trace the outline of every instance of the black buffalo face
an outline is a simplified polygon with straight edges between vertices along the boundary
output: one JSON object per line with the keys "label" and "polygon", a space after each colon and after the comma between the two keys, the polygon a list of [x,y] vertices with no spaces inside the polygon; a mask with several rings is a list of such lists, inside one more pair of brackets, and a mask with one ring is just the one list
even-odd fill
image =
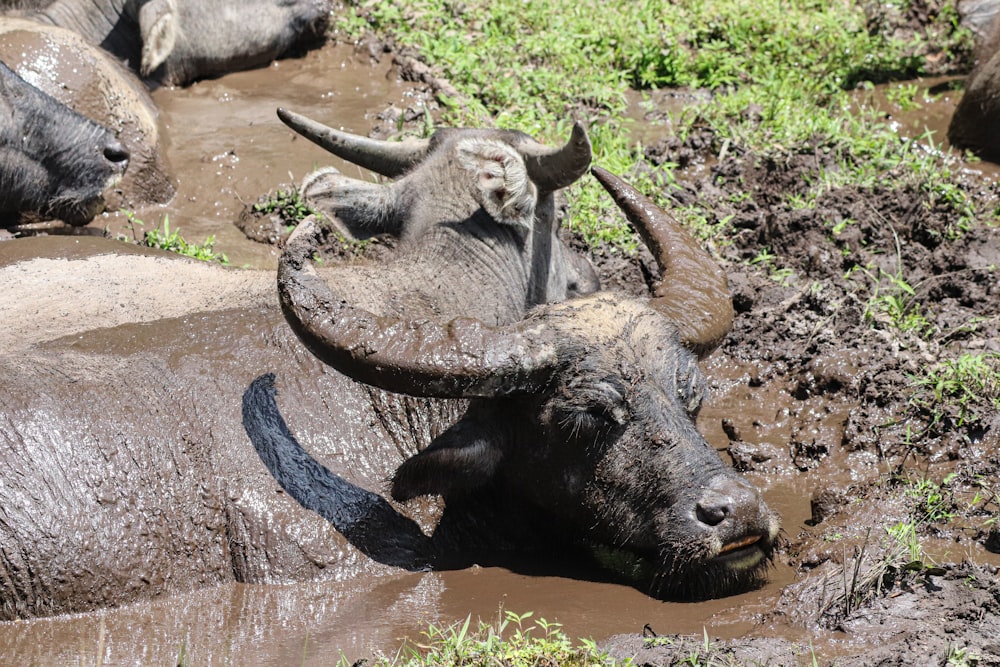
{"label": "black buffalo face", "polygon": [[0,191],[0,212],[9,216],[24,212],[36,212],[45,217],[57,218],[74,225],[87,224],[104,206],[103,193],[121,178],[128,164],[129,153],[107,129],[83,117],[24,81],[5,65],[0,63]]}
{"label": "black buffalo face", "polygon": [[778,518],[764,503],[757,490],[726,465],[696,430],[693,422],[705,385],[695,355],[681,345],[673,324],[645,304],[604,294],[546,309],[537,315],[539,332],[554,343],[559,363],[551,381],[542,391],[474,402],[465,419],[426,450],[406,462],[396,473],[392,492],[398,501],[424,494],[441,494],[449,504],[481,489],[524,501],[518,516],[531,515],[556,534],[589,549],[601,564],[661,598],[713,597],[751,588],[762,581],[778,530]]}

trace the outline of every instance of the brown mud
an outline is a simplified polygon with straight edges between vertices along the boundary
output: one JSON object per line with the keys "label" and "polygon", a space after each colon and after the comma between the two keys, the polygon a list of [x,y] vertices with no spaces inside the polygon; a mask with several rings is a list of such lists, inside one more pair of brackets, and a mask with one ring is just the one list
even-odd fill
{"label": "brown mud", "polygon": [[[698,421],[704,435],[762,490],[768,503],[782,513],[784,539],[768,584],[756,592],[700,603],[660,603],[631,588],[564,577],[531,577],[493,568],[278,586],[226,585],[98,613],[0,624],[0,655],[21,665],[93,663],[164,664],[183,658],[187,664],[329,664],[394,651],[406,637],[418,638],[426,623],[449,624],[471,615],[491,620],[501,608],[559,622],[570,637],[593,637],[619,656],[634,656],[639,664],[669,664],[704,648],[703,632],[721,657],[776,664],[946,664],[950,651],[967,649],[984,665],[1000,664],[1000,536],[994,526],[999,507],[994,483],[1000,470],[1000,417],[989,411],[970,421],[948,413],[937,424],[915,398],[912,376],[929,363],[963,352],[998,352],[1000,229],[976,225],[956,235],[952,216],[917,189],[833,189],[806,210],[788,204],[831,159],[822,149],[784,159],[726,151],[710,135],[694,136],[684,145],[671,138],[661,116],[638,126],[650,160],[677,162],[679,187],[669,194],[679,205],[697,205],[721,219],[732,215],[732,235],[712,241],[728,272],[738,314],[732,334],[705,363],[712,390]],[[381,51],[331,44],[305,57],[156,94],[179,191],[172,203],[136,212],[150,226],[166,217],[192,242],[213,234],[233,263],[270,269],[278,257],[273,246],[251,242],[232,224],[259,195],[294,184],[317,165],[346,166],[283,127],[273,113],[281,105],[358,134],[390,134],[396,121],[414,122],[435,105],[425,83],[407,84]],[[929,320],[934,335],[898,331],[871,302],[890,287],[901,266],[914,290],[907,303]],[[606,285],[641,291],[640,261],[606,248],[590,251]],[[974,164],[965,174],[967,191],[985,200],[998,194],[993,175]],[[887,530],[917,516],[922,552],[910,553]],[[131,234],[126,216],[112,213],[90,225],[91,233]],[[919,480],[932,480],[945,499],[932,518]],[[938,112],[927,107],[899,131],[922,133],[921,123]],[[697,93],[679,102],[699,103]]]}

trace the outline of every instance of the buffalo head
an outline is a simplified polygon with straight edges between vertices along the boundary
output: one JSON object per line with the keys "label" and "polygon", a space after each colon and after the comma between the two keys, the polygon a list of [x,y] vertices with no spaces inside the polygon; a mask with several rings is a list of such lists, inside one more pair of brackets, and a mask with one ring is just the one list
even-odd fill
{"label": "buffalo head", "polygon": [[0,63],[0,195],[0,213],[36,212],[47,217],[55,217],[74,225],[86,224],[103,209],[105,192],[121,179],[129,162],[129,152],[108,129],[82,116],[23,80],[4,64]]}
{"label": "buffalo head", "polygon": [[[401,502],[426,493],[444,496],[449,511],[499,504],[509,512],[506,521],[537,525],[533,539],[580,546],[621,575],[633,578],[654,596],[703,597],[735,592],[757,584],[765,572],[778,530],[778,520],[753,487],[722,461],[693,426],[704,387],[696,356],[712,350],[731,327],[732,312],[724,273],[678,225],[636,191],[605,171],[594,171],[636,227],[661,266],[662,282],[647,301],[604,292],[537,308],[517,324],[494,328],[472,319],[456,319],[444,324],[375,315],[346,301],[317,279],[309,261],[314,248],[308,235],[292,236],[279,268],[279,292],[287,320],[315,353],[328,364],[361,382],[410,395],[470,398],[466,414],[425,449],[402,464],[393,476],[392,495]],[[677,289],[679,275],[699,275],[701,289],[692,294]]]}
{"label": "buffalo head", "polygon": [[301,186],[302,197],[345,237],[361,239],[386,232],[403,240],[426,239],[430,230],[443,234],[447,228],[468,238],[477,224],[493,233],[498,229],[517,236],[524,265],[531,267],[525,303],[532,304],[554,301],[596,290],[599,286],[595,271],[586,259],[568,250],[558,237],[554,194],[580,178],[591,164],[591,146],[583,126],[576,123],[567,144],[557,147],[545,146],[522,132],[455,128],[438,129],[429,139],[411,139],[400,142],[380,141],[339,131],[282,108],[277,115],[292,129],[341,158],[383,176],[397,180],[385,185],[349,178],[330,166],[308,174]]}

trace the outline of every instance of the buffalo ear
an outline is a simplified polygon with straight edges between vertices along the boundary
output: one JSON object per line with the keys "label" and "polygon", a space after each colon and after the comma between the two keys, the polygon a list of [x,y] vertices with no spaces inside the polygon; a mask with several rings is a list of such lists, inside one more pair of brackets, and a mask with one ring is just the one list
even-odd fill
{"label": "buffalo ear", "polygon": [[139,23],[142,42],[142,50],[140,68],[141,76],[148,76],[164,62],[173,50],[177,40],[179,18],[175,0],[149,0],[139,9]]}
{"label": "buffalo ear", "polygon": [[465,494],[490,482],[494,475],[503,456],[502,448],[497,439],[496,428],[488,429],[478,420],[467,416],[436,438],[429,446],[400,465],[392,479],[392,497],[398,501],[405,501],[421,495],[440,495],[446,497]]}
{"label": "buffalo ear", "polygon": [[491,217],[499,223],[513,226],[529,232],[532,228],[536,203],[537,191],[530,179],[522,157],[513,148],[501,142],[473,138],[459,142],[456,148],[461,163],[473,175],[476,199]]}

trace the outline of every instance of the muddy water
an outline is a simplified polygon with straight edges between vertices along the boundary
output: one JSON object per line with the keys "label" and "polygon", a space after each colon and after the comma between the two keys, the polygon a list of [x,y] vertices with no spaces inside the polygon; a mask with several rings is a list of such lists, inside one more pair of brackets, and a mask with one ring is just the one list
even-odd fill
{"label": "muddy water", "polygon": [[[105,612],[0,624],[0,662],[27,665],[74,664],[169,664],[183,656],[187,664],[329,665],[342,654],[352,661],[376,651],[393,652],[405,637],[417,638],[426,623],[451,623],[470,615],[491,621],[501,607],[562,623],[569,636],[603,639],[617,633],[640,632],[647,623],[658,633],[708,633],[715,637],[736,637],[748,632],[753,615],[768,611],[780,589],[794,578],[790,568],[778,565],[765,589],[725,599],[694,604],[662,603],[628,587],[556,577],[530,577],[494,568],[291,585],[228,585],[160,599]],[[395,79],[387,63],[373,64],[349,47],[331,46],[296,60],[281,61],[268,68],[198,83],[188,88],[155,91],[179,193],[170,204],[136,211],[151,226],[166,218],[192,242],[214,234],[218,250],[228,254],[233,263],[269,268],[277,262],[273,249],[245,240],[232,224],[246,203],[281,184],[294,183],[317,165],[333,164],[353,175],[369,178],[288,131],[275,117],[275,108],[283,105],[327,123],[364,135],[378,112],[388,107],[420,107],[424,99],[409,85]],[[706,364],[718,389],[699,417],[699,426],[712,445],[723,451],[729,443],[722,419],[745,440],[787,448],[794,427],[785,408],[793,401],[785,390],[764,395],[748,386],[748,370],[716,355]],[[768,503],[782,514],[785,533],[795,534],[810,516],[809,500],[816,481],[807,474],[791,478],[753,474],[750,479],[762,489]],[[816,404],[815,428],[834,434],[846,418],[847,406]],[[670,130],[662,115],[657,122],[637,125],[637,137],[647,144]],[[94,222],[92,228],[108,227],[112,233],[128,233],[126,217],[115,214]],[[802,630],[772,628],[774,633],[801,639]],[[677,104],[678,112],[689,100],[654,100],[655,105]],[[915,126],[931,117],[925,104]],[[946,120],[940,120],[936,136],[943,137]],[[908,126],[899,113],[902,134]]]}
{"label": "muddy water", "polygon": [[[276,109],[283,106],[340,129],[367,135],[378,114],[391,106],[422,108],[423,96],[392,73],[388,58],[378,64],[349,45],[331,45],[300,58],[277,61],[267,68],[231,74],[218,79],[200,81],[186,88],[161,88],[152,95],[159,109],[168,158],[177,186],[177,194],[167,205],[142,208],[135,213],[148,227],[162,224],[164,218],[190,242],[202,242],[209,236],[216,237],[216,251],[226,253],[232,264],[272,269],[278,259],[274,249],[248,240],[233,224],[246,204],[282,185],[294,185],[318,166],[332,165],[354,177],[373,179],[373,175],[345,163],[286,128],[276,117]],[[107,228],[113,233],[131,234],[124,214],[106,214],[89,226],[93,229]]]}
{"label": "muddy water", "polygon": [[[501,608],[560,622],[571,637],[590,637],[601,640],[616,634],[640,632],[646,623],[658,633],[686,633],[700,635],[705,628],[712,637],[733,638],[750,632],[752,618],[769,610],[778,591],[793,580],[793,573],[786,566],[777,566],[764,590],[698,604],[658,602],[629,587],[553,576],[532,577],[497,568],[472,568],[460,571],[393,575],[377,578],[290,585],[228,585],[154,600],[110,611],[12,623],[0,623],[0,656],[17,656],[17,664],[169,664],[183,654],[189,664],[329,665],[342,654],[352,661],[378,651],[393,653],[406,637],[418,639],[426,623],[449,624],[468,616],[492,621]],[[738,411],[740,428],[772,420],[780,409],[764,397],[747,394],[744,370],[724,359],[714,360],[710,369],[721,387],[700,417],[700,426],[716,447],[723,449],[728,441],[721,429],[721,419]],[[765,486],[766,499],[784,515],[785,530],[795,532],[808,516],[808,491],[778,478]],[[783,437],[778,428],[768,435],[777,442]]]}

